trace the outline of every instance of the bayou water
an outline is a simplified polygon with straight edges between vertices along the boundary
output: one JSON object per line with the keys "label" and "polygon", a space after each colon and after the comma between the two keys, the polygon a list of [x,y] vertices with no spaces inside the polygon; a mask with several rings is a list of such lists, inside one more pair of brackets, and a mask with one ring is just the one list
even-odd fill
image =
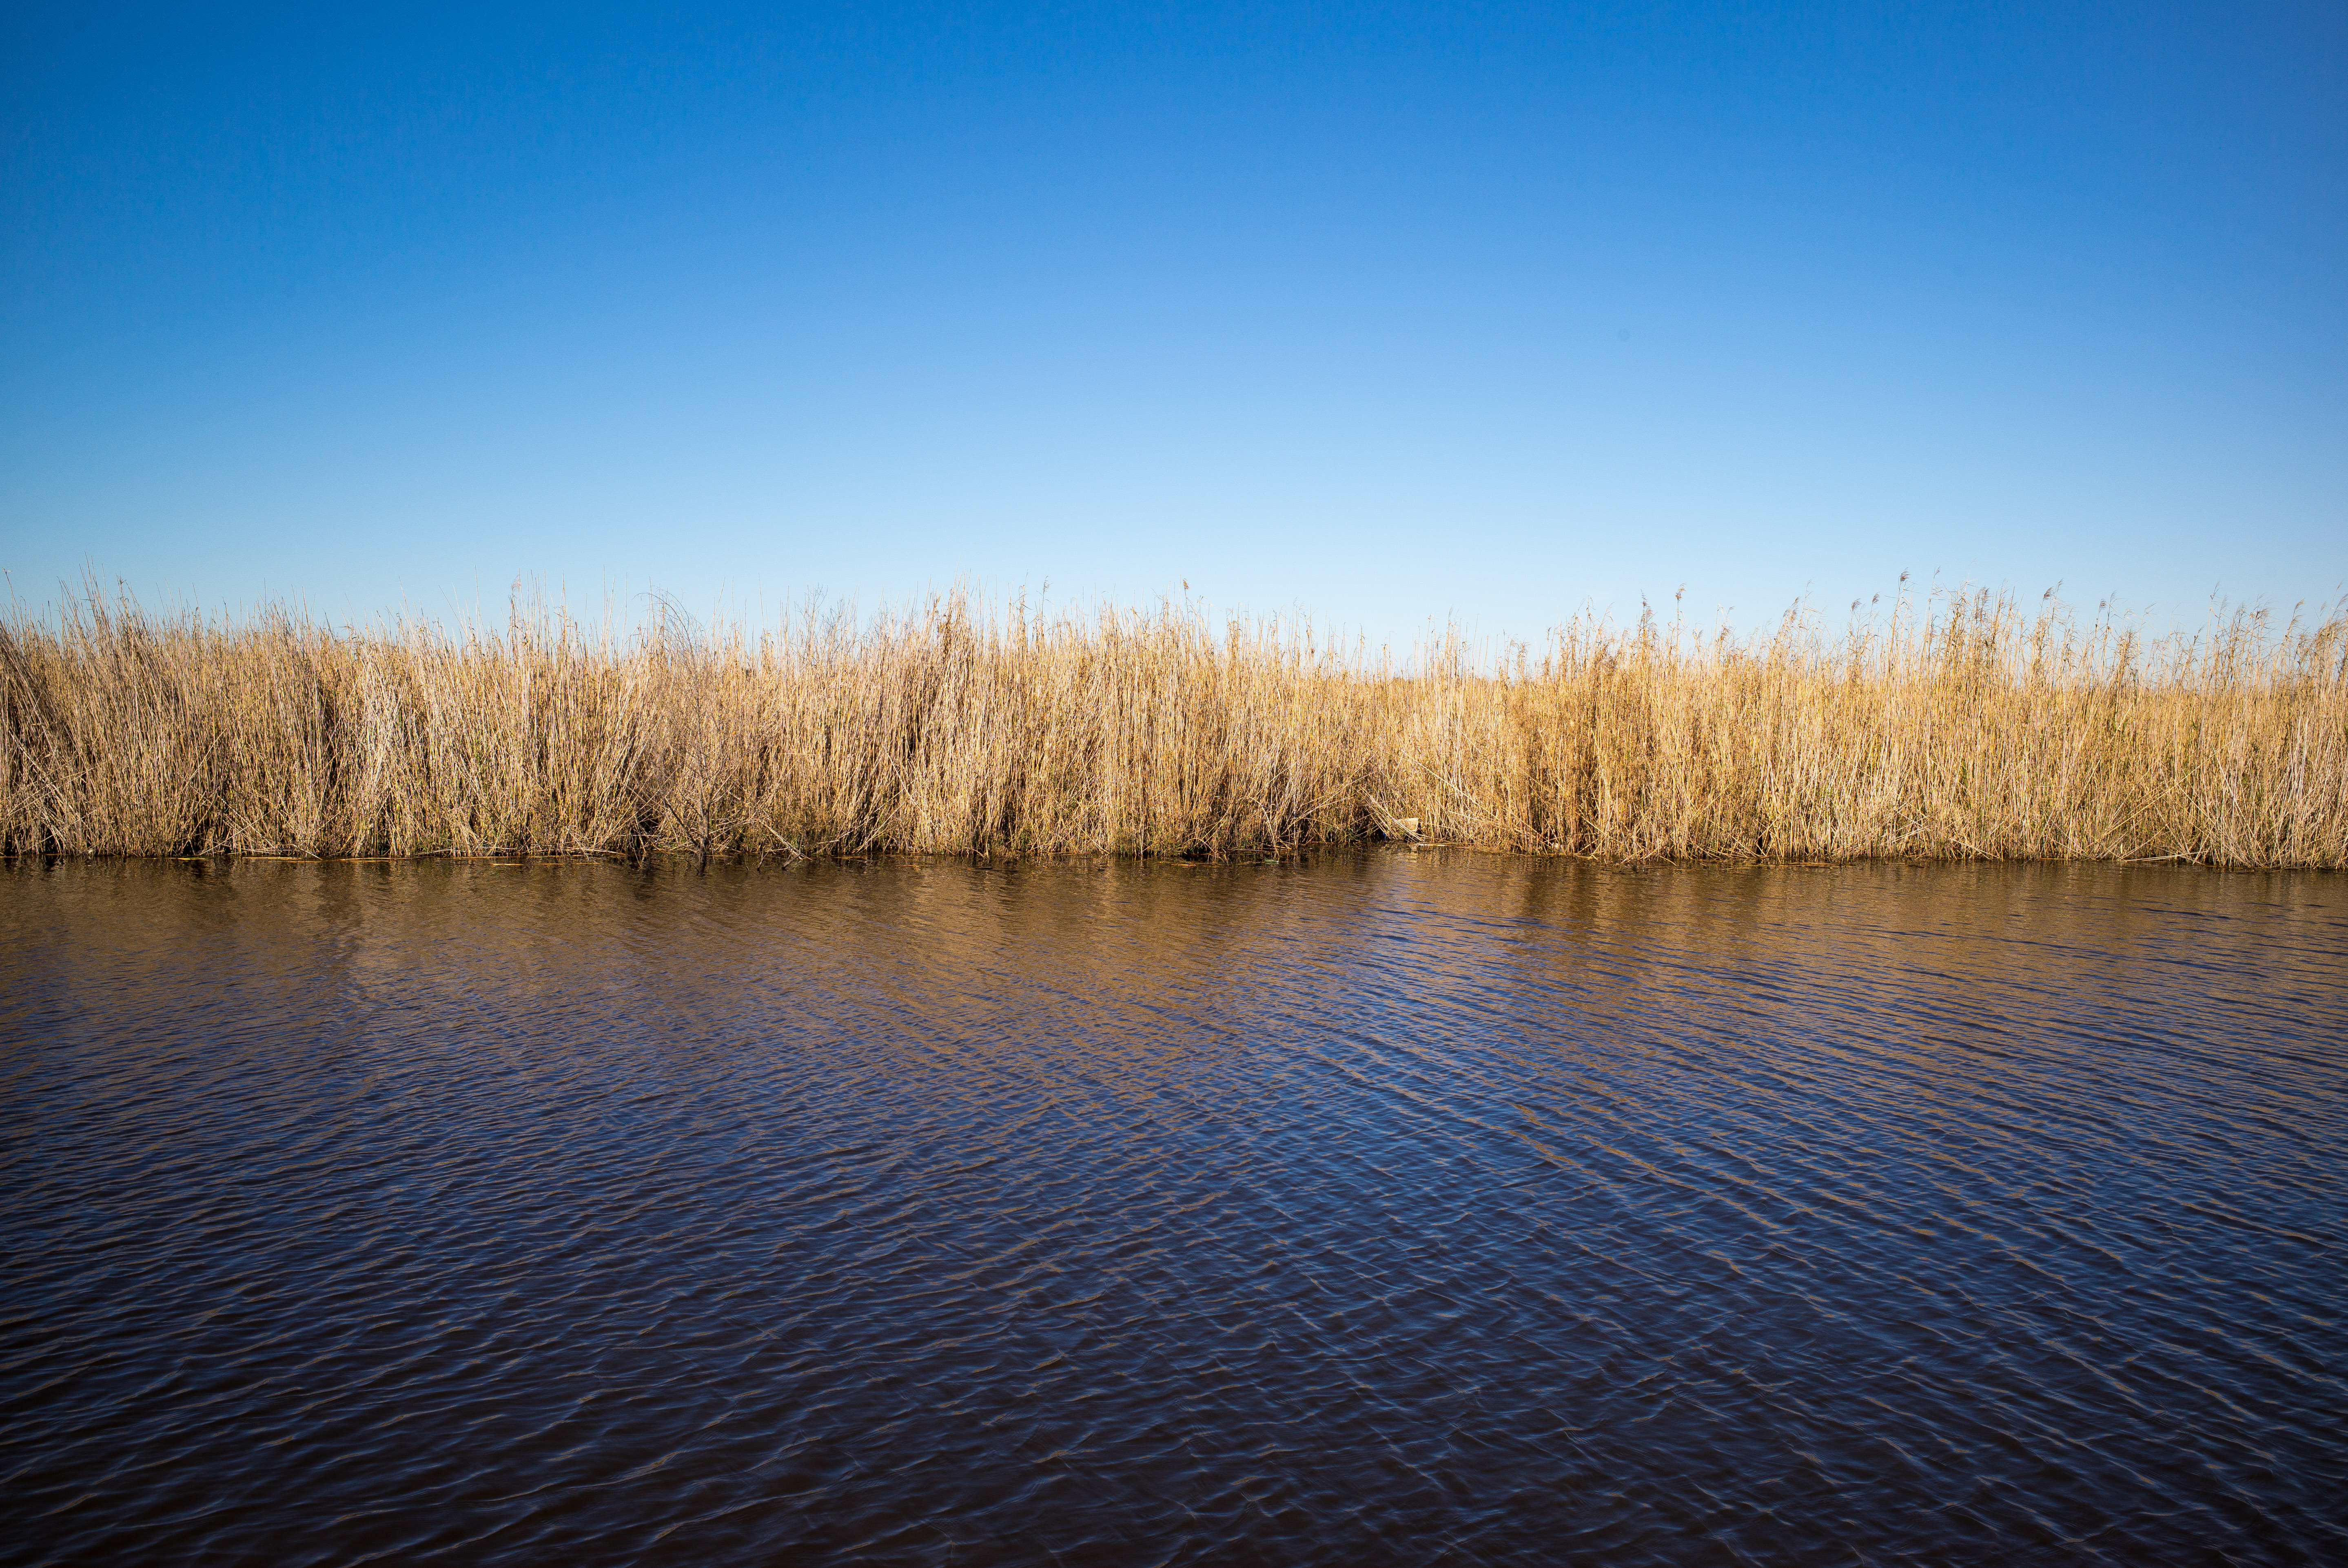
{"label": "bayou water", "polygon": [[2348,878],[2157,867],[1970,866],[1629,871],[1440,852],[1241,866],[901,862],[754,866],[35,863],[0,867],[0,1556],[24,1563],[2342,1563],[2348,1551]]}

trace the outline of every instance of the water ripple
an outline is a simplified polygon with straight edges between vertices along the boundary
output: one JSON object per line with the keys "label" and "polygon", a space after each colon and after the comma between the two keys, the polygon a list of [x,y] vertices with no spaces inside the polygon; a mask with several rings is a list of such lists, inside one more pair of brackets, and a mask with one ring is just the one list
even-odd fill
{"label": "water ripple", "polygon": [[2105,867],[1866,867],[1647,872],[1427,854],[1336,857],[1299,866],[868,865],[636,872],[608,866],[15,865],[0,904],[1,1535],[14,1562],[1052,1563],[2331,1562],[2348,1560],[2348,1342],[2338,1281],[2348,1276],[2348,904],[2340,877]]}

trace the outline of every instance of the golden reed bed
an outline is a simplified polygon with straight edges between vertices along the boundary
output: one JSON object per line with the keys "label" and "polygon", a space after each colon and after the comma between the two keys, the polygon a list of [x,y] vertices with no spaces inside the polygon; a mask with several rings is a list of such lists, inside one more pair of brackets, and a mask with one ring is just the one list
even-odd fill
{"label": "golden reed bed", "polygon": [[989,614],[961,594],[869,621],[808,612],[770,631],[662,625],[625,638],[520,605],[503,630],[410,624],[343,632],[279,610],[225,625],[89,597],[0,626],[0,847],[11,853],[127,856],[819,855],[881,851],[1231,856],[1404,835],[1506,850],[1626,859],[1817,860],[1879,857],[2168,859],[2249,867],[2348,865],[2348,611],[2275,629],[2259,613],[2235,613],[2198,636],[2151,641],[2107,615],[2083,625],[2052,600],[2027,614],[2010,599],[1961,591],[1863,612],[1836,634],[1803,612],[1755,637],[1577,620],[1542,643],[1476,655],[1454,635],[1398,667],[1364,650],[1323,647],[1303,623],[1210,624],[1191,609],[1037,615],[1018,601]]}

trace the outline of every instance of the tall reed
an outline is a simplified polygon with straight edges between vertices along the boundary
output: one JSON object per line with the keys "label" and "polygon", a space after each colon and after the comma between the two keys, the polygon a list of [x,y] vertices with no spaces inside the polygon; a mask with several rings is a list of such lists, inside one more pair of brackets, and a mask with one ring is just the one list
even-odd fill
{"label": "tall reed", "polygon": [[1016,602],[988,614],[962,594],[870,620],[809,610],[773,629],[689,630],[674,619],[633,635],[519,604],[504,628],[401,623],[342,632],[281,609],[227,624],[95,595],[0,623],[0,849],[69,855],[823,855],[876,851],[1231,856],[1412,835],[1491,848],[1627,859],[2155,858],[2261,866],[2348,865],[2348,606],[2278,628],[2255,610],[2216,619],[2203,633],[2155,639],[2108,613],[2083,621],[2053,600],[2029,613],[2008,596],[1957,591],[1909,600],[1831,634],[1803,611],[1756,636],[1581,617],[1538,643],[1478,652],[1450,633],[1406,661],[1323,644],[1304,623],[1211,622],[1191,607],[1043,614]]}

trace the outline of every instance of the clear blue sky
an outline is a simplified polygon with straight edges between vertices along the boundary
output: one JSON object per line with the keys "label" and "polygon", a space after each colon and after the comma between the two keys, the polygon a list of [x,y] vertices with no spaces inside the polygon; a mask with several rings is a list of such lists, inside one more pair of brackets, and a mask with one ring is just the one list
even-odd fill
{"label": "clear blue sky", "polygon": [[483,14],[304,7],[273,15],[12,7],[5,24],[5,298],[0,315],[0,567],[36,601],[88,565],[150,598],[225,606],[287,594],[330,616],[499,601],[518,574],[589,602],[651,589],[770,610],[813,589],[872,607],[966,575],[1062,599],[1190,590],[1224,608],[1292,609],[1394,639],[1448,613],[1488,633],[1536,634],[1589,601],[1634,615],[1642,594],[1757,621],[1806,591],[1834,610],[1910,570],[2194,616],[2213,589],[2287,604],[2348,583],[2348,8],[2301,6],[1083,7]]}

